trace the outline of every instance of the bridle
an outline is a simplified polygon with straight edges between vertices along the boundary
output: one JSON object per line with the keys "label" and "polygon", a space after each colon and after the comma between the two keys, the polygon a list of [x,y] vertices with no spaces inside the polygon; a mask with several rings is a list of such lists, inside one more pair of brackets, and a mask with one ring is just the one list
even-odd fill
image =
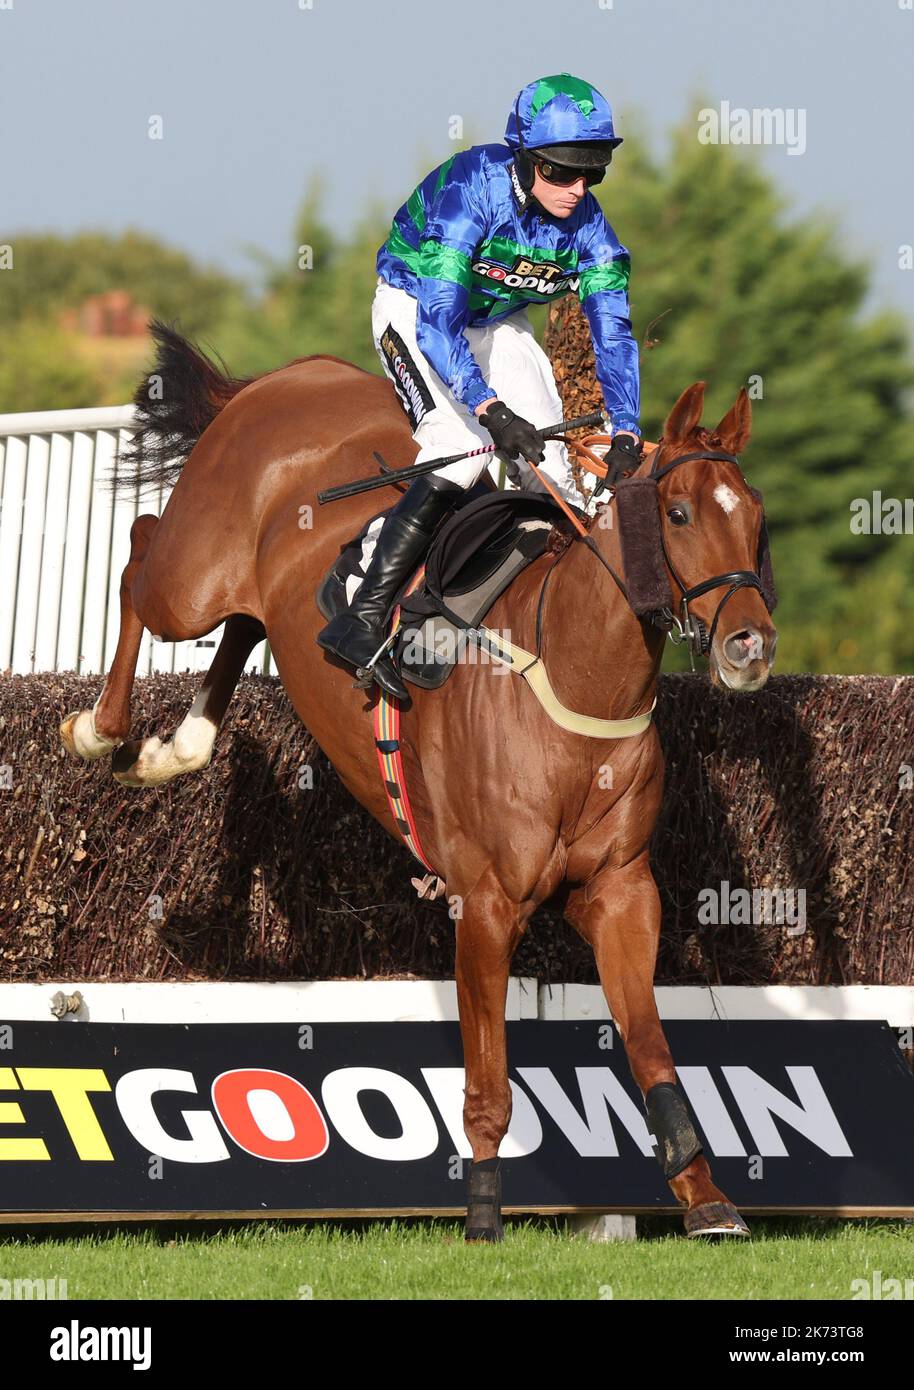
{"label": "bridle", "polygon": [[[675,645],[687,641],[691,668],[695,671],[695,657],[706,655],[710,652],[722,610],[730,598],[742,588],[755,588],[761,595],[762,587],[759,575],[755,571],[740,570],[714,576],[688,588],[682,582],[670,556],[661,524],[660,538],[665,562],[681,594],[680,611],[678,617],[669,607],[657,610],[652,619],[655,625],[667,628],[667,636]],[[722,451],[704,450],[681,455],[657,470],[656,463],[662,446],[657,447],[649,475],[658,481],[685,462],[708,459],[718,459],[739,465],[738,456]],[[689,612],[689,604],[698,597],[725,586],[729,586],[718,604],[710,629],[695,615]]]}
{"label": "bridle", "polygon": [[[666,629],[668,637],[675,645],[687,641],[691,670],[695,670],[695,656],[706,656],[710,652],[721,613],[728,600],[742,588],[753,587],[768,605],[759,572],[745,570],[733,571],[712,577],[688,588],[683,584],[669,554],[661,523],[660,540],[664,560],[681,594],[679,616],[668,607],[661,607],[649,615],[654,626]],[[532,461],[530,467],[569,518],[585,544],[609,573],[626,599],[630,602],[627,586],[560,495]],[[718,459],[740,465],[739,457],[724,451],[704,450],[683,454],[657,469],[656,464],[663,446],[660,442],[653,453],[649,476],[657,482],[681,464],[695,460]],[[706,593],[725,586],[730,586],[718,605],[709,631],[701,619],[689,612],[689,603]],[[586,446],[608,441],[609,436],[593,435],[579,441],[565,439],[565,443],[586,467],[604,468],[603,461]],[[560,551],[555,556],[543,579],[536,611],[536,661],[541,657],[545,597],[549,579],[564,551]]]}

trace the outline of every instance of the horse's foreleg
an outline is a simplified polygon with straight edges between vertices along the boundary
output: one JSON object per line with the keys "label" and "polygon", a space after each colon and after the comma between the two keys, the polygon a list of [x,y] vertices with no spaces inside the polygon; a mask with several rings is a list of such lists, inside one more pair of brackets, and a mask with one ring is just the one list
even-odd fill
{"label": "horse's foreleg", "polygon": [[199,770],[209,764],[217,734],[245,663],[254,647],[265,635],[264,627],[257,619],[237,613],[226,620],[224,633],[216,654],[191,708],[169,742],[164,742],[157,736],[125,742],[119,747],[112,761],[113,775],[121,784],[138,787],[160,785],[181,774]]}
{"label": "horse's foreleg", "polygon": [[143,630],[143,625],[134,609],[131,592],[134,580],[145,559],[151,537],[159,518],[148,513],[136,518],[130,532],[130,556],[122,574],[120,585],[121,620],[116,652],[101,692],[92,709],[68,714],[60,726],[61,741],[70,753],[88,760],[93,760],[113,751],[130,733],[130,702]]}
{"label": "horse's foreleg", "polygon": [[632,1074],[646,1100],[648,1123],[657,1140],[657,1155],[673,1193],[686,1208],[685,1225],[689,1235],[718,1233],[747,1234],[749,1230],[725,1195],[714,1185],[677,1080],[672,1056],[657,1013],[653,984],[660,929],[660,902],[646,851],[629,865],[602,875],[598,882],[571,894],[565,911],[568,919],[593,948],[601,982],[613,1018],[623,1040]]}
{"label": "horse's foreleg", "polygon": [[511,960],[525,925],[517,905],[509,901],[499,887],[486,876],[464,901],[450,897],[456,920],[456,981],[465,1066],[464,1130],[474,1153],[468,1178],[466,1240],[497,1241],[503,1238],[498,1150],[510,1123],[512,1102],[507,1066],[505,1007]]}

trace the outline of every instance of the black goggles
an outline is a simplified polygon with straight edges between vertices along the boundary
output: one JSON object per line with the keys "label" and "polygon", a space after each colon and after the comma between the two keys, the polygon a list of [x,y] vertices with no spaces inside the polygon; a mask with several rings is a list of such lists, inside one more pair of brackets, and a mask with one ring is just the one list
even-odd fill
{"label": "black goggles", "polygon": [[533,163],[545,181],[558,186],[569,186],[575,183],[580,179],[584,179],[588,188],[601,182],[604,178],[606,171],[604,167],[592,168],[577,168],[556,164],[550,161],[533,157]]}

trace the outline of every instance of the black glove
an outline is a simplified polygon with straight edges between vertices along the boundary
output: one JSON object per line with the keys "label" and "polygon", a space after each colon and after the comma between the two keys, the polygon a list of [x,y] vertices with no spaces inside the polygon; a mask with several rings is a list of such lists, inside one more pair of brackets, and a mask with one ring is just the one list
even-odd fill
{"label": "black glove", "polygon": [[489,432],[499,451],[514,459],[520,455],[537,463],[544,462],[544,440],[542,434],[526,420],[516,415],[502,401],[494,400],[479,418],[481,422]]}
{"label": "black glove", "polygon": [[617,435],[613,437],[612,445],[604,457],[607,470],[606,476],[598,481],[593,495],[597,496],[604,488],[614,486],[624,472],[635,470],[639,466],[642,446],[640,440],[630,435]]}

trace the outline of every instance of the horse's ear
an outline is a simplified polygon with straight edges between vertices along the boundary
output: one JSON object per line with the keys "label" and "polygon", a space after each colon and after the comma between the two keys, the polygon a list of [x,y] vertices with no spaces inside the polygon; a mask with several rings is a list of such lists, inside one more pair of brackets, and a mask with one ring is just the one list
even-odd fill
{"label": "horse's ear", "polygon": [[703,406],[705,383],[701,381],[695,383],[683,392],[672,409],[665,423],[663,434],[664,441],[668,443],[681,443],[687,441],[700,421]]}
{"label": "horse's ear", "polygon": [[720,438],[724,451],[739,455],[742,452],[751,435],[751,405],[748,395],[747,389],[743,386],[731,410],[725,415],[717,427],[716,432]]}

